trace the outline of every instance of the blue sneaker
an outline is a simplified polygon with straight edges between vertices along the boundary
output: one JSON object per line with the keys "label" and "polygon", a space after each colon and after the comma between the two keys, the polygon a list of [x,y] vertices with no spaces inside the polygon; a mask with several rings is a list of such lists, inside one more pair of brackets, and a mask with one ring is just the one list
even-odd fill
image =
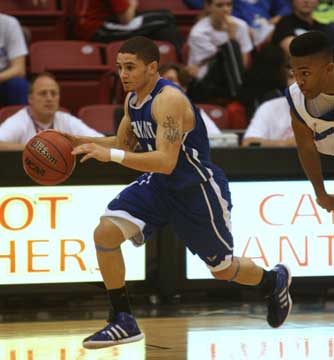
{"label": "blue sneaker", "polygon": [[288,267],[282,264],[278,264],[272,269],[277,273],[276,284],[275,288],[273,292],[268,298],[267,302],[268,312],[267,317],[267,321],[271,327],[276,328],[282,325],[288,316],[291,310],[292,306],[292,301],[291,297],[289,293],[289,289],[291,282],[291,275]]}
{"label": "blue sneaker", "polygon": [[89,349],[95,349],[107,347],[122,344],[138,341],[144,338],[144,334],[140,330],[133,316],[127,313],[122,312],[115,315],[115,319],[111,322],[105,327],[99,331],[83,340],[83,347]]}

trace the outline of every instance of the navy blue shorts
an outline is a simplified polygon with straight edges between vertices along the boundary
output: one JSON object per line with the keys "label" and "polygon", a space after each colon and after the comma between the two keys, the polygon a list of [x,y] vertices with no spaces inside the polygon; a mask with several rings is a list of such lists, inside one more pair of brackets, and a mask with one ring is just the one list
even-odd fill
{"label": "navy blue shorts", "polygon": [[144,174],[128,186],[112,201],[108,205],[105,216],[114,216],[124,218],[138,225],[140,229],[140,236],[136,235],[135,241],[138,245],[146,240],[154,230],[167,224],[171,224],[178,237],[183,240],[185,244],[193,254],[197,254],[208,266],[213,271],[223,270],[231,264],[233,252],[233,238],[231,233],[230,214],[232,206],[228,182],[223,172],[216,171],[214,176],[206,182],[180,190],[171,190],[160,181],[160,177],[155,174]]}

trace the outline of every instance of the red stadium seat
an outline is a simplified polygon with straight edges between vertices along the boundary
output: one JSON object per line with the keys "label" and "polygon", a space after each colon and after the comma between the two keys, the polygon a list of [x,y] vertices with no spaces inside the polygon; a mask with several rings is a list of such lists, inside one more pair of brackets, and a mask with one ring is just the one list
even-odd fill
{"label": "red stadium seat", "polygon": [[8,118],[17,112],[25,106],[23,105],[12,105],[10,106],[5,106],[0,109],[0,124],[6,120]]}
{"label": "red stadium seat", "polygon": [[62,41],[47,41],[37,42],[31,45],[30,50],[30,73],[37,74],[44,71],[52,72],[56,77],[61,89],[61,103],[72,112],[76,113],[80,107],[91,104],[108,103],[110,99],[110,74],[109,67],[103,61],[102,51],[104,50],[104,46],[97,43],[88,43],[84,41],[72,41],[66,40]]}
{"label": "red stadium seat", "polygon": [[15,16],[20,21],[21,25],[25,26],[31,31],[31,43],[40,40],[45,40],[66,39],[66,16],[63,4],[64,0],[47,0],[44,4],[40,3],[36,7],[33,3],[33,0],[0,0],[0,12]]}
{"label": "red stadium seat", "polygon": [[219,129],[228,129],[229,127],[228,115],[225,108],[219,105],[211,104],[196,104],[197,107],[203,109],[215,123]]}
{"label": "red stadium seat", "polygon": [[115,120],[115,110],[120,108],[120,105],[110,104],[98,104],[94,105],[85,106],[79,109],[78,113],[78,117],[83,121],[89,126],[104,134],[112,135],[116,134],[118,125]]}

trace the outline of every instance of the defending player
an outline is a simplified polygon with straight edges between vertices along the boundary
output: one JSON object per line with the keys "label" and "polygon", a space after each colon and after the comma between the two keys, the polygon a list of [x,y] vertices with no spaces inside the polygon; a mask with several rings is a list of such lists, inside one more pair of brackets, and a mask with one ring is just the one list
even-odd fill
{"label": "defending player", "polygon": [[[74,154],[85,154],[81,161],[93,158],[104,162],[115,161],[127,167],[146,172],[123,190],[115,199],[110,202],[95,231],[94,236],[99,266],[110,298],[110,313],[109,322],[106,327],[84,340],[83,346],[87,348],[97,348],[140,340],[143,336],[131,312],[125,282],[125,268],[120,246],[125,239],[131,239],[134,244],[138,246],[144,243],[154,229],[171,222],[178,236],[194,254],[196,254],[205,262],[215,278],[254,286],[265,293],[268,303],[267,321],[273,327],[278,327],[284,322],[291,308],[292,303],[289,293],[291,278],[289,271],[284,265],[276,265],[272,271],[266,271],[259,267],[250,259],[233,256],[233,242],[230,219],[231,202],[228,182],[223,172],[210,161],[208,140],[205,126],[197,109],[177,86],[171,82],[160,77],[158,71],[159,51],[155,43],[144,37],[136,37],[125,42],[120,49],[117,58],[119,75],[125,90],[129,92],[124,105],[125,114],[116,137],[101,139],[69,137],[75,146]],[[144,152],[137,153],[133,151],[138,142]]]}
{"label": "defending player", "polygon": [[290,86],[286,93],[291,109],[292,125],[297,145],[300,160],[306,175],[312,184],[316,195],[318,204],[328,211],[334,210],[334,196],[327,193],[325,189],[319,153],[334,155],[334,78],[333,45],[324,33],[317,31],[310,31],[295,38],[290,45],[291,66],[297,82]]}

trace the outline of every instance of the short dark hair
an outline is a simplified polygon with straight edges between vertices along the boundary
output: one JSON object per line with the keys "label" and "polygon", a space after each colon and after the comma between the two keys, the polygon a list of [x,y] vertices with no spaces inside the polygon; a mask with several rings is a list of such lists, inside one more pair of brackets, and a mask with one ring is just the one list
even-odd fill
{"label": "short dark hair", "polygon": [[136,55],[140,59],[146,64],[156,61],[158,64],[160,60],[160,54],[159,49],[155,43],[150,39],[143,36],[137,36],[131,38],[123,43],[118,52],[119,53],[128,53]]}
{"label": "short dark hair", "polygon": [[298,36],[292,40],[289,47],[290,55],[296,57],[300,57],[323,53],[326,57],[327,56],[331,59],[333,59],[333,45],[329,39],[326,34],[320,31],[310,31]]}
{"label": "short dark hair", "polygon": [[33,88],[37,80],[43,77],[45,77],[49,78],[53,80],[58,84],[56,79],[55,75],[49,72],[45,71],[37,74],[30,80],[29,85],[28,93],[31,94],[33,92]]}
{"label": "short dark hair", "polygon": [[179,82],[182,87],[187,88],[192,81],[193,79],[191,75],[186,71],[185,67],[180,64],[174,63],[166,63],[162,65],[161,65],[159,69],[159,72],[162,77],[170,70],[172,70],[176,71],[178,79]]}

